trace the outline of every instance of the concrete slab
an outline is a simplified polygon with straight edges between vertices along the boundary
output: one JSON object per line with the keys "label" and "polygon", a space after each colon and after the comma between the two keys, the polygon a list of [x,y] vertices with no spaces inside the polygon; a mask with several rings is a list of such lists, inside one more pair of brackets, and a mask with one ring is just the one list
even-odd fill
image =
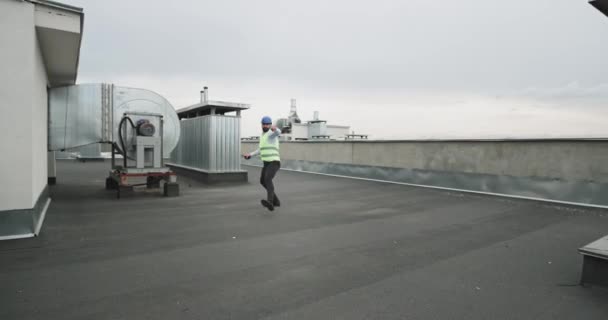
{"label": "concrete slab", "polygon": [[583,269],[581,277],[581,283],[587,285],[598,285],[608,287],[608,235],[601,238],[580,248],[579,252],[584,256]]}
{"label": "concrete slab", "polygon": [[589,255],[608,260],[608,236],[605,236],[591,243],[590,243],[579,249],[579,251],[583,254]]}

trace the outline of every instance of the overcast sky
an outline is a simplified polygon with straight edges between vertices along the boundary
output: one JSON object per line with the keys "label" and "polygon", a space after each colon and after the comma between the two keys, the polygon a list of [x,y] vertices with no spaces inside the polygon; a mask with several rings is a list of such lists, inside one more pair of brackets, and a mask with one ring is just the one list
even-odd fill
{"label": "overcast sky", "polygon": [[122,86],[140,87],[158,92],[179,108],[198,102],[203,85],[210,86],[210,99],[249,103],[253,108],[243,114],[243,135],[258,135],[260,116],[287,117],[290,97],[298,99],[298,112],[303,120],[311,119],[316,109],[329,124],[350,125],[355,132],[371,134],[375,138],[496,138],[519,137],[608,137],[608,107],[608,19],[584,0],[461,0],[457,1],[397,0],[358,1],[328,0],[289,1],[271,0],[173,1],[61,0],[84,8],[85,16],[78,83],[107,82]]}

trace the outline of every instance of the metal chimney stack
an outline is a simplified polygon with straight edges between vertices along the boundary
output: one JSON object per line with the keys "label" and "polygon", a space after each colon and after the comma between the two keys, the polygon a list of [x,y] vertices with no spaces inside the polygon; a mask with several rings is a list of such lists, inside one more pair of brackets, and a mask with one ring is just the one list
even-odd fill
{"label": "metal chimney stack", "polygon": [[313,120],[318,121],[319,119],[319,111],[314,111],[314,116]]}
{"label": "metal chimney stack", "polygon": [[296,99],[291,99],[291,106],[290,113],[288,117],[290,123],[301,123],[301,120],[300,120],[296,110]]}
{"label": "metal chimney stack", "polygon": [[205,86],[203,90],[201,92],[200,90],[201,98],[200,96],[201,102],[201,103],[206,104],[208,103],[208,87]]}

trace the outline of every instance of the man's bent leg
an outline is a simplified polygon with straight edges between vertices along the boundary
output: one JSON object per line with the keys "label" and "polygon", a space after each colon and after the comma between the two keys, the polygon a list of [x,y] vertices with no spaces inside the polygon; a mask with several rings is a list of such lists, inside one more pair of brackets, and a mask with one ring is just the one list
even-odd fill
{"label": "man's bent leg", "polygon": [[260,179],[260,183],[265,189],[266,187],[265,180],[265,176],[269,162],[263,162],[263,167],[261,171]]}
{"label": "man's bent leg", "polygon": [[278,202],[278,198],[276,198],[275,190],[273,180],[277,172],[280,168],[280,162],[276,161],[272,161],[274,162],[270,162],[265,173],[264,180],[265,185],[267,190],[267,201],[274,204],[275,202],[275,198]]}

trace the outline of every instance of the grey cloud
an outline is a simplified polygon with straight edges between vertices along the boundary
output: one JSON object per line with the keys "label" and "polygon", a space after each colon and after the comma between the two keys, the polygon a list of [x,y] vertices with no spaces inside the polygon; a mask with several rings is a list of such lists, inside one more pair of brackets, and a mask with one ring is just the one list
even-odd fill
{"label": "grey cloud", "polygon": [[291,81],[312,82],[349,87],[479,88],[484,89],[548,84],[557,85],[577,79],[598,81],[608,69],[603,55],[608,49],[608,44],[600,40],[606,23],[585,1],[532,1],[516,0],[499,2],[476,0],[450,1],[323,1],[178,1],[96,1],[74,0],[75,4],[83,6],[87,15],[85,28],[86,45],[83,49],[82,70],[94,73],[117,72],[159,74],[179,74],[267,76],[281,77]]}
{"label": "grey cloud", "polygon": [[[179,107],[194,101],[200,85],[209,85],[221,98],[254,103],[254,107],[245,118],[250,121],[263,114],[284,115],[291,96],[314,104],[303,103],[303,108],[320,109],[332,121],[388,136],[401,136],[422,133],[441,135],[441,126],[431,131],[419,126],[413,131],[380,128],[363,114],[373,108],[375,116],[415,117],[419,110],[430,110],[437,107],[461,111],[434,113],[435,123],[442,123],[461,114],[474,114],[481,109],[488,129],[497,128],[496,134],[510,133],[509,126],[525,115],[542,119],[542,113],[520,113],[538,106],[548,113],[564,105],[586,115],[590,112],[589,106],[600,105],[606,96],[605,76],[608,72],[608,41],[608,20],[583,0],[519,0],[503,1],[469,0],[456,1],[400,0],[359,1],[333,0],[287,1],[273,0],[175,1],[65,0],[71,4],[82,6],[85,11],[85,32],[81,55],[80,78],[89,81],[118,81],[122,79],[138,79],[130,85],[150,88],[164,94]],[[571,118],[571,114],[556,113],[547,116],[555,121],[559,116]],[[594,117],[586,117],[575,125],[583,126]],[[245,128],[248,133],[256,133],[255,124]],[[596,119],[606,116],[596,108]],[[464,121],[479,117],[455,117]],[[534,122],[523,121],[533,128]],[[550,131],[560,129],[549,125]]]}

